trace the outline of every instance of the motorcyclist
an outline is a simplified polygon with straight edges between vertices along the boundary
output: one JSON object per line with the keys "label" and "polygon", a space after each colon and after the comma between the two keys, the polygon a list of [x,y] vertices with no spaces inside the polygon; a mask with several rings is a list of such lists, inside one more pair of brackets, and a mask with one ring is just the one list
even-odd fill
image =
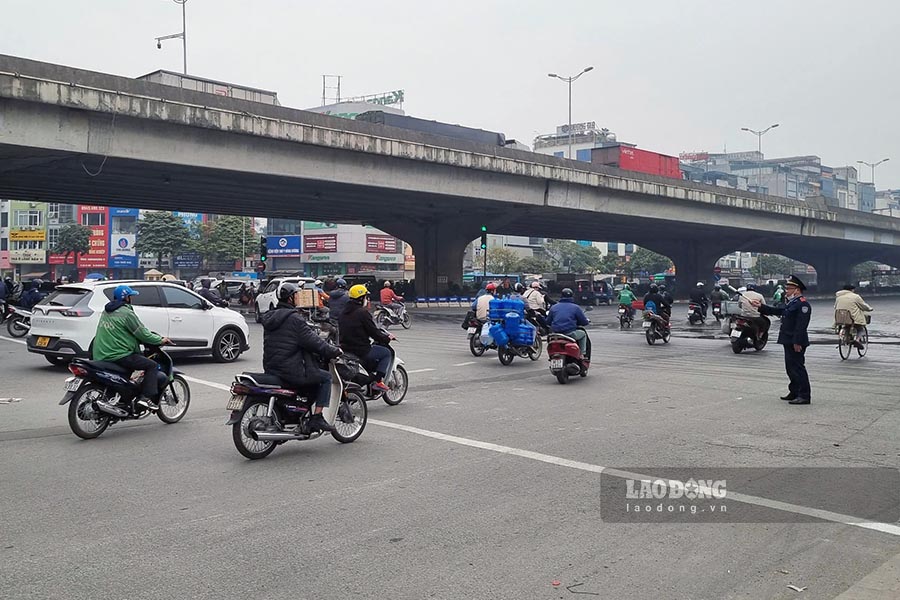
{"label": "motorcyclist", "polygon": [[785,288],[779,283],[776,287],[773,293],[773,301],[775,305],[783,303],[785,298]]}
{"label": "motorcyclist", "polygon": [[553,305],[548,313],[547,322],[552,332],[560,333],[575,339],[578,344],[582,356],[586,356],[587,332],[580,328],[586,326],[590,323],[583,311],[574,301],[574,291],[569,288],[563,288],[559,302]]}
{"label": "motorcyclist", "polygon": [[[342,349],[359,357],[366,369],[374,373],[375,380],[372,386],[381,391],[391,391],[383,380],[390,367],[391,353],[385,346],[395,337],[380,329],[375,323],[371,313],[367,309],[369,301],[369,292],[365,285],[353,285],[348,292],[349,299],[344,310],[339,319],[340,341]],[[370,338],[378,342],[374,346],[370,342]]]}
{"label": "motorcyclist", "polygon": [[723,302],[728,300],[729,298],[728,294],[722,290],[721,286],[717,284],[714,286],[713,290],[710,294],[710,299],[711,303],[716,304],[720,304]]}
{"label": "motorcyclist", "polygon": [[503,280],[500,286],[497,287],[496,292],[496,298],[506,298],[510,296],[514,291],[510,278],[506,276]]}
{"label": "motorcyclist", "polygon": [[11,280],[7,277],[5,281],[0,283],[0,320],[6,317],[7,310],[7,298],[10,291],[6,283]]}
{"label": "motorcyclist", "polygon": [[309,427],[317,431],[334,431],[333,427],[327,423],[322,415],[323,409],[329,405],[332,380],[331,374],[319,366],[319,359],[332,359],[342,355],[342,350],[325,342],[311,328],[296,307],[301,300],[301,286],[287,281],[278,289],[278,303],[275,309],[265,312],[260,317],[264,331],[263,346],[263,368],[265,373],[277,376],[285,387],[296,390],[303,388],[314,389],[312,396],[315,401],[314,415],[308,422]]}
{"label": "motorcyclist", "polygon": [[402,305],[400,304],[404,299],[403,297],[396,294],[392,288],[392,281],[386,280],[380,293],[380,299],[382,306],[388,309],[395,316],[399,316]]}
{"label": "motorcyclist", "polygon": [[211,280],[208,278],[201,280],[201,288],[198,294],[215,306],[223,307],[227,307],[228,305],[227,301],[225,301],[217,290],[211,288]]}
{"label": "motorcyclist", "polygon": [[145,327],[132,308],[132,297],[139,295],[137,291],[127,285],[119,285],[114,289],[113,300],[106,304],[98,324],[92,350],[92,360],[112,362],[132,371],[138,370],[143,372],[143,381],[140,396],[136,399],[136,403],[152,410],[158,410],[157,397],[157,363],[141,354],[140,343],[156,346],[162,346],[172,344],[169,339],[152,332]]}
{"label": "motorcyclist", "polygon": [[349,299],[347,292],[348,284],[343,278],[338,278],[335,282],[335,288],[330,292],[328,306],[331,317],[335,319],[339,318],[343,312]]}
{"label": "motorcyclist", "polygon": [[533,281],[530,288],[523,293],[523,300],[525,301],[527,309],[535,311],[546,311],[546,304],[544,295],[541,291],[541,285],[539,281]]}
{"label": "motorcyclist", "polygon": [[690,295],[690,301],[699,305],[701,309],[702,317],[706,318],[707,314],[708,304],[709,302],[705,290],[705,286],[703,282],[698,282]]}
{"label": "motorcyclist", "polygon": [[742,291],[738,301],[742,316],[749,320],[754,330],[755,337],[759,339],[763,333],[767,332],[771,324],[770,320],[766,317],[761,315],[759,311],[758,306],[765,303],[763,295],[758,292],[756,284],[750,282],[746,287],[746,291]]}
{"label": "motorcyclist", "polygon": [[633,303],[636,299],[636,298],[629,284],[626,284],[619,293],[619,299],[618,297],[619,304],[627,309],[629,317],[633,319],[634,315]]}
{"label": "motorcyclist", "polygon": [[493,283],[488,283],[485,287],[485,293],[477,298],[475,302],[474,309],[476,313],[476,318],[483,323],[489,321],[489,309],[490,301],[493,300],[496,290],[496,285]]}
{"label": "motorcyclist", "polygon": [[861,347],[860,334],[863,328],[867,325],[865,312],[870,312],[874,309],[865,302],[859,294],[855,293],[855,286],[852,284],[848,284],[836,293],[835,311],[841,310],[845,310],[849,311],[853,323],[854,337],[854,344]]}
{"label": "motorcyclist", "polygon": [[517,282],[514,286],[514,290],[510,297],[512,299],[523,300],[523,295],[526,289],[523,283]]}
{"label": "motorcyclist", "polygon": [[29,289],[24,292],[20,298],[19,305],[26,310],[32,310],[34,306],[40,302],[46,295],[39,290],[43,284],[42,279],[34,279]]}
{"label": "motorcyclist", "polygon": [[669,293],[665,284],[659,284],[659,292],[662,296],[666,303],[671,307],[674,305],[674,299],[671,293]]}
{"label": "motorcyclist", "polygon": [[655,313],[662,317],[665,321],[667,326],[669,325],[671,314],[671,304],[669,304],[664,296],[660,294],[658,286],[655,284],[651,284],[648,292],[643,299],[646,310],[650,310],[648,306],[651,302],[656,308]]}

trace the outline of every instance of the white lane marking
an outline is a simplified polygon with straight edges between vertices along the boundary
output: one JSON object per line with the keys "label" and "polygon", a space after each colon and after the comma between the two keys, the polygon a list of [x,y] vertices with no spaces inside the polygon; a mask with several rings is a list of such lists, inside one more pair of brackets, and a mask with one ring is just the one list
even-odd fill
{"label": "white lane marking", "polygon": [[[628,472],[564,458],[501,445],[446,434],[381,420],[369,419],[368,423],[409,433],[475,448],[529,459],[555,465],[599,474],[605,472],[616,477],[631,479],[654,479],[651,476]],[[858,527],[881,532],[900,537],[900,526],[867,520],[824,510],[729,491],[728,498],[739,502],[812,517],[844,525]]]}
{"label": "white lane marking", "polygon": [[410,370],[406,372],[409,374],[420,373],[433,371],[436,369],[432,368],[422,368],[424,369]]}
{"label": "white lane marking", "polygon": [[[652,476],[613,469],[593,464],[540,453],[442,433],[375,419],[369,419],[368,423],[460,445],[519,457],[554,465],[599,474],[604,472],[617,477],[631,479],[653,479]],[[900,526],[866,520],[832,512],[729,491],[728,498],[742,503],[760,506],[772,509],[804,515],[835,523],[867,529],[900,537]],[[229,386],[192,377],[184,376],[187,380],[221,390],[230,390]]]}
{"label": "white lane marking", "polygon": [[466,362],[455,364],[452,366],[457,367],[466,366],[476,364],[476,361],[468,361],[470,362]]}
{"label": "white lane marking", "polygon": [[13,339],[5,336],[0,336],[0,339],[10,342],[25,345],[27,345],[27,342],[22,340]]}

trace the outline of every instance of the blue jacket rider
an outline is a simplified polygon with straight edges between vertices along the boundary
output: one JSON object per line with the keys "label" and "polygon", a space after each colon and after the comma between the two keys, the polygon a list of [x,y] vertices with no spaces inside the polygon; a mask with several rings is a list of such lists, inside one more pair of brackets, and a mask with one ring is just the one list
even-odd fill
{"label": "blue jacket rider", "polygon": [[577,328],[586,326],[590,323],[583,311],[574,301],[574,292],[569,288],[564,288],[561,293],[561,300],[552,306],[548,313],[547,322],[552,332],[564,334],[576,340],[582,355],[585,355],[587,335],[585,331]]}

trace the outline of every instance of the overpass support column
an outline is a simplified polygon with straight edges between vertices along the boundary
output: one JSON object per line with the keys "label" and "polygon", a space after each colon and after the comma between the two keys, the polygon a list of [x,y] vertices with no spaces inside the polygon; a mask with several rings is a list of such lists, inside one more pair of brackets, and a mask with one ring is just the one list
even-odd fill
{"label": "overpass support column", "polygon": [[676,273],[676,287],[675,294],[680,298],[687,297],[698,281],[710,284],[716,261],[729,251],[721,247],[694,241],[687,241],[667,245],[658,245],[650,249],[669,257],[675,265]]}
{"label": "overpass support column", "polygon": [[842,286],[850,282],[852,278],[852,270],[855,265],[865,260],[858,257],[845,255],[834,250],[832,251],[824,251],[818,255],[810,257],[808,262],[815,268],[817,283],[816,290],[820,293],[830,294],[838,290]]}
{"label": "overpass support column", "polygon": [[380,227],[410,244],[414,252],[416,263],[416,273],[415,288],[417,295],[427,297],[447,294],[450,284],[462,285],[463,261],[466,246],[479,235],[479,231],[472,224],[472,218],[460,219],[449,218],[436,222],[402,224]]}

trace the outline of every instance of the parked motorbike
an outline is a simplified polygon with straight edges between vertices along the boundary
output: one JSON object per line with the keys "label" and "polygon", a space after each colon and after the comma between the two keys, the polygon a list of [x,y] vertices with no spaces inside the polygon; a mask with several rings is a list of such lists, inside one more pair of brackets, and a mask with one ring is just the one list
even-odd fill
{"label": "parked motorbike", "polygon": [[645,333],[646,340],[649,345],[653,345],[657,340],[661,340],[668,345],[671,337],[671,330],[670,323],[662,316],[652,311],[645,311],[643,318],[643,326]]}
{"label": "parked motorbike", "polygon": [[578,375],[585,378],[590,366],[591,346],[590,337],[587,338],[586,349],[586,354],[582,355],[576,339],[559,333],[550,333],[548,337],[548,351],[550,371],[557,379],[560,384],[566,384],[570,376]]}
{"label": "parked motorbike", "polygon": [[730,335],[730,341],[732,349],[735,354],[739,354],[745,349],[753,348],[757,351],[761,351],[766,346],[768,339],[768,329],[761,333],[757,333],[756,328],[750,320],[739,316],[734,316],[732,328]]}
{"label": "parked motorbike", "polygon": [[633,316],[632,311],[630,306],[625,304],[620,304],[618,310],[619,319],[620,325],[620,329],[631,328],[633,323]]}
{"label": "parked motorbike", "polygon": [[721,303],[717,302],[711,305],[712,313],[718,323],[716,324],[720,323],[723,317],[722,311],[722,307]]}
{"label": "parked motorbike", "polygon": [[[232,413],[226,423],[232,427],[232,435],[235,446],[242,455],[252,460],[265,458],[279,445],[289,441],[308,441],[322,436],[323,432],[309,428],[309,421],[314,413],[314,400],[301,391],[284,388],[278,377],[262,373],[244,373],[236,376],[231,388],[232,396],[225,408]],[[330,405],[323,410],[322,414],[326,421],[336,429],[331,434],[334,439],[342,443],[354,442],[362,433],[367,423],[367,407],[360,386],[341,377],[338,365],[346,365],[347,358],[342,356],[329,362],[329,369],[332,379]]]}
{"label": "parked motorbike", "polygon": [[404,365],[404,361],[398,357],[393,347],[389,344],[383,345],[391,352],[391,362],[388,372],[384,378],[384,382],[391,390],[386,392],[373,387],[375,380],[374,373],[369,373],[358,358],[350,354],[344,354],[345,359],[338,367],[345,379],[360,386],[360,390],[366,401],[381,399],[388,405],[395,406],[402,402],[408,390],[409,381],[407,372]]}
{"label": "parked motorbike", "polygon": [[391,309],[383,305],[379,306],[375,311],[373,315],[373,319],[378,326],[385,329],[391,325],[400,325],[405,329],[411,328],[411,319],[403,302],[397,301],[400,306],[396,313]]}
{"label": "parked motorbike", "polygon": [[691,325],[702,324],[705,322],[705,318],[703,315],[702,308],[699,303],[691,302],[688,309],[688,319]]}
{"label": "parked motorbike", "polygon": [[32,312],[23,308],[9,305],[7,309],[7,315],[6,322],[7,330],[10,336],[16,338],[24,337],[29,332],[31,323]]}
{"label": "parked motorbike", "polygon": [[69,404],[68,413],[68,422],[74,434],[83,439],[92,439],[98,437],[111,425],[119,421],[143,419],[154,412],[160,420],[167,424],[172,424],[181,420],[189,409],[191,395],[189,386],[179,370],[174,368],[171,357],[158,347],[148,346],[145,355],[156,362],[159,394],[157,411],[135,403],[142,389],[143,375],[132,378],[132,371],[111,362],[75,359],[67,366],[74,377],[67,378],[64,387],[66,391],[59,405]]}

